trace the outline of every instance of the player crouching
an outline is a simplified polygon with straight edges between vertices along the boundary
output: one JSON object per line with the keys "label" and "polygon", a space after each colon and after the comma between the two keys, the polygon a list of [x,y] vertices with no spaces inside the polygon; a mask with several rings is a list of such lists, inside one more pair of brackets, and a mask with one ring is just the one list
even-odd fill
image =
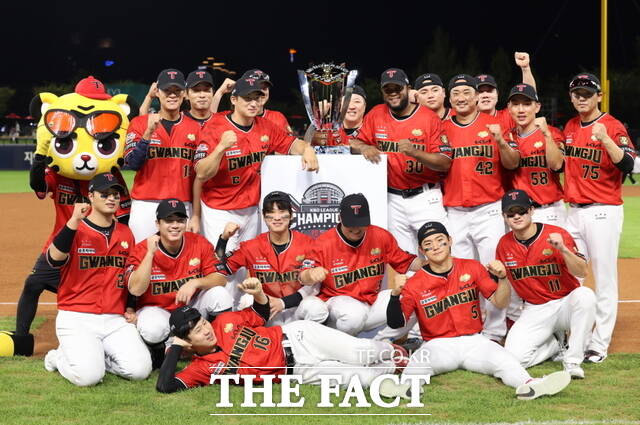
{"label": "player crouching", "polygon": [[[542,396],[556,394],[570,383],[570,375],[565,371],[556,372],[539,379],[532,378],[513,355],[502,347],[481,334],[483,325],[480,310],[479,293],[498,308],[505,308],[509,301],[510,291],[503,263],[494,260],[488,266],[489,272],[476,260],[455,258],[451,256],[452,240],[443,224],[436,222],[427,222],[418,231],[419,250],[428,260],[428,264],[407,280],[405,275],[397,275],[396,287],[392,291],[387,311],[388,325],[392,328],[405,327],[408,318],[415,312],[424,342],[412,356],[403,374],[432,376],[460,369],[494,376],[501,379],[504,384],[516,388],[516,395],[519,399],[528,400]],[[407,397],[408,385],[396,387],[396,392],[382,394],[390,397],[399,396]],[[498,280],[498,284],[488,273]]]}
{"label": "player crouching", "polygon": [[201,235],[186,231],[188,217],[185,204],[176,198],[160,201],[156,213],[158,233],[137,244],[128,259],[125,278],[131,295],[138,296],[137,313],[128,312],[128,320],[135,322],[139,333],[147,344],[151,346],[154,367],[160,367],[165,349],[164,343],[169,336],[169,318],[172,311],[185,305],[190,305],[199,311],[202,316],[211,318],[218,313],[231,310],[233,300],[223,286],[217,286],[213,276],[216,271],[216,261],[213,246]]}
{"label": "player crouching", "polygon": [[[368,386],[378,376],[395,372],[397,365],[391,359],[397,348],[390,343],[357,338],[324,326],[316,322],[303,320],[291,322],[282,326],[264,327],[270,312],[269,302],[258,279],[250,277],[237,286],[240,290],[255,297],[253,306],[240,311],[223,313],[210,322],[201,317],[197,310],[185,306],[174,311],[169,319],[174,338],[160,371],[156,387],[159,392],[168,393],[210,384],[212,376],[226,374],[257,375],[256,381],[262,381],[261,375],[278,375],[293,374],[302,376],[302,384],[319,384],[321,376],[327,374],[341,375],[344,383],[357,374],[363,386]],[[176,374],[176,365],[184,348],[197,353],[184,370]],[[402,357],[398,357],[398,363],[405,361]]]}
{"label": "player crouching", "polygon": [[584,378],[584,372],[581,366],[584,351],[595,322],[595,295],[591,289],[580,285],[578,278],[587,277],[587,262],[577,250],[576,243],[567,231],[557,226],[533,222],[532,217],[534,209],[532,201],[526,192],[521,190],[512,190],[502,197],[502,210],[506,221],[512,231],[503,236],[496,249],[496,257],[505,264],[512,287],[525,302],[521,315],[509,332],[504,347],[513,354],[525,368],[536,365],[554,356],[563,348],[554,334],[570,332],[568,347],[563,355],[564,368],[575,378]]}

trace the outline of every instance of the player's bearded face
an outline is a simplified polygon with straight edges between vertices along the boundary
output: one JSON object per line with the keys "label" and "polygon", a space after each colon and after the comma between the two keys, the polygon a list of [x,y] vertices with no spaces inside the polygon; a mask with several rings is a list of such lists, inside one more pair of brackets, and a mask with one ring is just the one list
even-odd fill
{"label": "player's bearded face", "polygon": [[188,97],[191,107],[192,108],[198,110],[209,110],[210,108],[213,97],[213,88],[210,84],[201,82],[192,88],[187,90]]}
{"label": "player's bearded face", "polygon": [[491,112],[495,109],[498,99],[498,93],[495,87],[484,85],[478,88],[478,109],[482,112]]}
{"label": "player's bearded face", "polygon": [[217,339],[210,323],[201,317],[199,321],[196,325],[188,334],[188,339],[195,351],[199,353],[205,353],[211,350],[217,344]]}
{"label": "player's bearded face", "polygon": [[445,99],[445,92],[443,88],[439,86],[435,85],[430,85],[420,88],[417,92],[417,101],[422,105],[427,107],[432,110],[436,111],[443,106]]}
{"label": "player's bearded face", "polygon": [[474,113],[477,109],[478,95],[474,88],[470,86],[457,86],[452,89],[450,95],[450,102],[457,114],[464,116]]}
{"label": "player's bearded face", "polygon": [[394,83],[385,85],[382,89],[382,92],[384,101],[391,110],[395,112],[400,112],[406,109],[409,103],[409,86],[401,86]]}
{"label": "player's bearded face", "polygon": [[521,127],[525,127],[532,123],[535,118],[536,114],[540,109],[540,104],[524,96],[516,95],[509,100],[508,107],[509,112],[513,120]]}
{"label": "player's bearded face", "polygon": [[182,237],[186,229],[187,219],[180,216],[172,215],[164,219],[158,220],[158,226],[160,233],[161,238],[165,243],[179,241]]}

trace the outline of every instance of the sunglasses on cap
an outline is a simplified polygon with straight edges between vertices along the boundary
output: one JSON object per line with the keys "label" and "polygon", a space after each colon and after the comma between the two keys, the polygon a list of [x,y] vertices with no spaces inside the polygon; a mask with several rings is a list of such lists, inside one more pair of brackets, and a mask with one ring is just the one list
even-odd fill
{"label": "sunglasses on cap", "polygon": [[88,134],[97,139],[104,139],[120,128],[122,120],[121,116],[115,112],[105,111],[96,111],[86,115],[81,114],[75,111],[59,110],[50,110],[45,113],[44,122],[47,129],[57,138],[65,138],[69,136],[78,128],[84,128]]}
{"label": "sunglasses on cap", "polygon": [[570,82],[569,89],[570,91],[577,88],[590,88],[595,90],[598,92],[602,91],[601,90],[600,86],[595,82],[591,80],[584,78],[577,78]]}
{"label": "sunglasses on cap", "polygon": [[516,215],[524,216],[524,215],[528,214],[529,210],[524,208],[525,207],[517,207],[519,208],[514,208],[509,210],[506,214],[507,218],[512,218]]}

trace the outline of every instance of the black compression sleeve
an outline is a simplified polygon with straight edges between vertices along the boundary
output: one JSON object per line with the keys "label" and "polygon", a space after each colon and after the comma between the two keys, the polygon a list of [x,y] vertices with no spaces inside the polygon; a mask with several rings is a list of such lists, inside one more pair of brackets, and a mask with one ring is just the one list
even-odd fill
{"label": "black compression sleeve", "polygon": [[53,245],[60,251],[66,254],[70,252],[73,241],[76,234],[77,230],[71,230],[66,224],[57,234],[53,241]]}
{"label": "black compression sleeve", "polygon": [[270,305],[268,301],[266,304],[259,304],[254,298],[254,302],[252,307],[256,313],[262,317],[265,321],[265,322],[269,320],[270,312]]}
{"label": "black compression sleeve", "polygon": [[216,244],[216,246],[215,250],[216,254],[220,260],[224,260],[225,258],[226,249],[228,240],[223,239],[220,234],[220,236]]}
{"label": "black compression sleeve", "polygon": [[303,299],[302,295],[298,292],[289,295],[281,298],[284,304],[285,309],[298,306]]}
{"label": "black compression sleeve", "polygon": [[68,260],[68,256],[66,260],[54,260],[51,256],[49,251],[48,249],[46,254],[47,256],[47,260],[50,265],[54,268],[59,268],[63,266]]}
{"label": "black compression sleeve", "polygon": [[619,162],[614,164],[619,170],[626,174],[632,172],[634,167],[634,160],[630,154],[626,153],[624,153],[623,158]]}
{"label": "black compression sleeve", "polygon": [[186,389],[188,388],[179,380],[175,377],[175,373],[178,361],[182,352],[182,347],[178,345],[172,345],[169,349],[165,356],[165,358],[159,372],[158,380],[156,386],[157,391],[164,393],[171,393]]}
{"label": "black compression sleeve", "polygon": [[387,324],[390,328],[395,329],[402,328],[405,324],[405,319],[402,310],[400,300],[400,296],[391,295],[387,308],[386,315],[387,313]]}

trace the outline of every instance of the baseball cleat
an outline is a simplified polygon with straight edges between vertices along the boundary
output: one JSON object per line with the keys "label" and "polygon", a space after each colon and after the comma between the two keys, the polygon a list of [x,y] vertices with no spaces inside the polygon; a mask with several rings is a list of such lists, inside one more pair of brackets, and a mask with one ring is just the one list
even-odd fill
{"label": "baseball cleat", "polygon": [[395,344],[390,344],[393,346],[392,359],[391,359],[394,363],[396,367],[395,373],[401,373],[408,364],[410,360],[409,352],[403,347],[399,345]]}
{"label": "baseball cleat", "polygon": [[404,348],[411,354],[416,351],[421,347],[424,342],[425,341],[420,338],[408,338],[402,345],[403,349]]}
{"label": "baseball cleat", "polygon": [[44,359],[44,366],[47,371],[51,372],[55,372],[57,369],[57,356],[58,354],[56,349],[51,349],[46,355]]}
{"label": "baseball cleat", "polygon": [[[394,398],[399,397],[403,399],[410,400],[412,395],[410,383],[402,384],[398,384],[394,383],[391,379],[384,379],[379,388],[379,394],[384,397],[389,398]],[[420,390],[420,394],[424,394],[424,390],[421,386]]]}
{"label": "baseball cleat", "polygon": [[516,395],[519,400],[531,400],[546,395],[553,395],[563,390],[571,381],[571,375],[566,371],[559,371],[543,377],[541,378],[533,378],[521,385],[516,390]]}
{"label": "baseball cleat", "polygon": [[587,350],[585,353],[584,362],[589,363],[601,363],[605,360],[607,356],[599,353],[593,350]]}
{"label": "baseball cleat", "polygon": [[572,378],[580,379],[584,379],[585,376],[584,371],[579,364],[575,363],[564,363],[564,370],[569,373]]}

